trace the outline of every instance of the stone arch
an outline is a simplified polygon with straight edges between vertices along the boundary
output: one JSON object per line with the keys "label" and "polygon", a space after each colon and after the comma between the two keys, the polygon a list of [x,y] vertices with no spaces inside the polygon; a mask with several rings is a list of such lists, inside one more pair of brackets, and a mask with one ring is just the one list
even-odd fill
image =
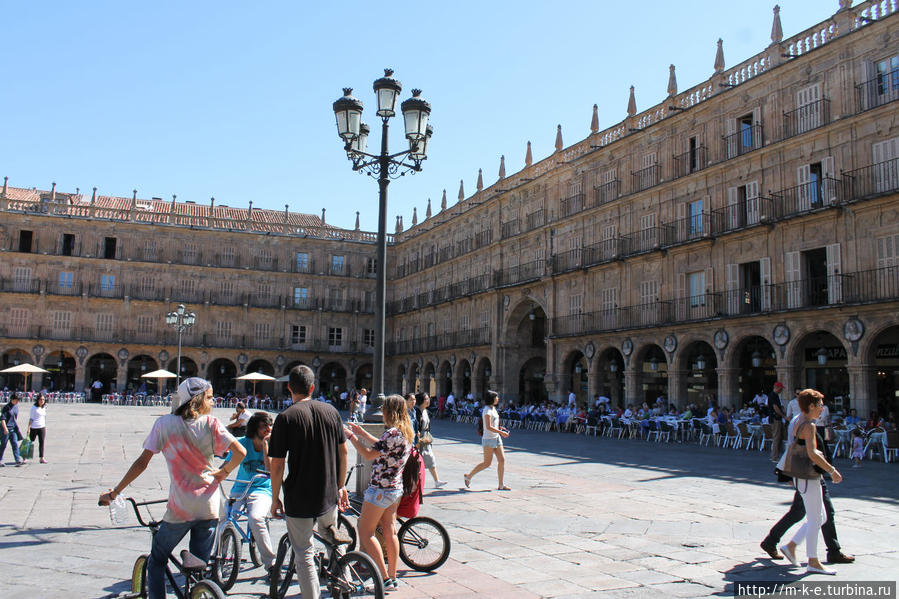
{"label": "stone arch", "polygon": [[96,391],[92,391],[92,400],[97,401],[101,400],[101,394],[111,393],[117,391],[117,360],[111,355],[104,352],[98,352],[88,358],[85,363],[85,367],[86,385],[90,388],[95,381],[100,381],[102,387]]}
{"label": "stone arch", "polygon": [[407,371],[406,382],[405,388],[403,389],[403,393],[417,393],[421,388],[421,383],[420,378],[421,374],[421,370],[417,361],[411,362]]}
{"label": "stone arch", "polygon": [[486,391],[490,389],[490,380],[493,373],[492,368],[492,362],[488,356],[483,356],[476,361],[473,382],[475,398],[482,401],[486,395]]}
{"label": "stone arch", "polygon": [[778,381],[777,370],[777,356],[774,344],[768,339],[761,335],[747,335],[733,341],[731,345],[732,350],[728,356],[727,368],[735,372],[728,389],[718,389],[722,394],[726,392],[730,399],[729,406],[738,409],[752,400],[759,391],[772,389],[774,382]]}
{"label": "stone arch", "polygon": [[454,394],[458,400],[467,397],[468,393],[472,393],[472,376],[473,374],[472,367],[468,359],[460,359],[456,366],[456,380],[458,384],[454,385]]}
{"label": "stone arch", "polygon": [[594,383],[595,395],[609,398],[610,407],[615,407],[625,402],[625,395],[624,358],[620,351],[617,347],[608,347],[598,352],[594,359],[591,374]]}
{"label": "stone arch", "polygon": [[503,323],[503,329],[501,335],[502,340],[508,339],[513,330],[517,328],[522,319],[529,315],[533,310],[537,317],[541,312],[544,319],[548,313],[546,306],[534,296],[527,296],[522,299],[510,310]]}
{"label": "stone arch", "polygon": [[[238,371],[237,366],[233,361],[227,358],[217,358],[210,362],[207,368],[206,379],[212,383],[215,395],[224,396],[236,389],[236,379]],[[169,380],[174,381],[174,379]]]}
{"label": "stone arch", "polygon": [[711,344],[702,338],[695,338],[681,346],[674,357],[675,369],[678,373],[676,395],[680,403],[693,404],[697,406],[702,410],[706,409],[709,403],[717,405],[718,401],[718,356]]}
{"label": "stone arch", "polygon": [[[2,366],[0,369],[4,369],[26,363],[32,363],[33,359],[30,353],[23,349],[14,347],[5,350],[2,356]],[[26,378],[18,374],[0,374],[0,389],[7,387],[11,390],[19,389],[24,390]],[[29,384],[33,381],[33,377],[28,377]]]}
{"label": "stone arch", "polygon": [[49,371],[49,374],[43,374],[42,386],[50,391],[74,391],[76,382],[76,357],[72,354],[62,349],[50,353],[44,357],[42,367]]}
{"label": "stone arch", "polygon": [[437,380],[436,379],[436,369],[433,363],[429,360],[424,363],[422,373],[422,383],[420,392],[426,393],[430,396],[436,395]]}
{"label": "stone arch", "polygon": [[319,390],[332,399],[338,398],[342,392],[347,390],[347,369],[343,364],[337,361],[331,361],[321,366],[318,374]]}
{"label": "stone arch", "polygon": [[354,381],[354,386],[357,391],[363,388],[367,390],[372,387],[373,377],[373,364],[369,362],[361,365],[356,369]]}
{"label": "stone arch", "polygon": [[180,375],[178,380],[182,381],[186,378],[194,376],[198,376],[199,370],[196,362],[190,357],[182,354],[181,359],[181,373],[178,372],[178,362],[177,357],[172,358],[167,365],[167,369],[170,371]]}
{"label": "stone arch", "polygon": [[579,406],[588,402],[589,364],[587,358],[579,348],[573,348],[564,354],[559,375],[563,404],[567,405],[569,393],[573,391],[576,397],[576,402]]}
{"label": "stone arch", "polygon": [[[539,379],[545,387],[547,383],[547,378],[534,378],[536,374],[545,375],[548,366],[546,339],[549,332],[547,314],[541,301],[536,298],[529,296],[518,302],[505,319],[502,337],[498,340],[500,346],[496,376],[503,389],[505,398],[515,403],[524,400],[522,385],[527,382],[530,399],[547,396],[546,390],[538,393],[532,389]],[[536,360],[542,360],[543,365],[538,368],[534,366]]]}
{"label": "stone arch", "polygon": [[126,389],[136,392],[143,388],[148,392],[153,393],[157,392],[158,380],[142,378],[144,374],[152,372],[158,369],[156,359],[149,355],[145,354],[140,354],[129,359],[126,372]]}
{"label": "stone arch", "polygon": [[[862,381],[868,388],[868,396],[876,400],[869,401],[861,415],[865,415],[870,411],[876,409],[881,416],[887,416],[891,413],[899,412],[899,325],[883,326],[873,335],[863,356],[863,364],[867,367],[863,374],[868,380]],[[852,403],[861,407],[860,401]]]}
{"label": "stone arch", "polygon": [[452,366],[448,360],[444,360],[438,368],[436,376],[438,384],[437,385],[437,398],[447,396],[452,388]]}
{"label": "stone arch", "polygon": [[[669,367],[668,356],[661,346],[655,343],[646,343],[636,349],[631,359],[631,367],[634,373],[634,380],[635,388],[628,391],[627,402],[639,405],[643,402],[653,404],[659,396],[667,397],[669,392],[668,385],[668,371]],[[668,398],[671,403],[677,403],[677,398]]]}
{"label": "stone arch", "polygon": [[831,410],[848,410],[850,401],[850,383],[848,369],[848,349],[843,340],[828,327],[815,328],[809,327],[797,336],[787,355],[790,359],[788,363],[798,371],[798,387],[816,389],[823,393]]}

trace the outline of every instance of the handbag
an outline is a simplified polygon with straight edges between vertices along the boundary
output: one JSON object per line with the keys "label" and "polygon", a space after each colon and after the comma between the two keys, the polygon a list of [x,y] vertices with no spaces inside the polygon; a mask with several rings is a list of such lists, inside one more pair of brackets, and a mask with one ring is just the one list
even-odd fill
{"label": "handbag", "polygon": [[783,465],[780,469],[785,476],[798,479],[816,479],[820,477],[820,473],[815,468],[815,466],[808,454],[806,447],[798,444],[798,432],[807,422],[802,422],[797,429],[797,433],[794,437],[793,441],[786,451],[782,459]]}
{"label": "handbag", "polygon": [[426,432],[421,433],[419,437],[419,446],[424,446],[433,443],[433,437],[429,431],[424,431]]}
{"label": "handbag", "polygon": [[33,443],[30,439],[26,438],[21,443],[19,446],[19,450],[20,456],[24,459],[33,459]]}

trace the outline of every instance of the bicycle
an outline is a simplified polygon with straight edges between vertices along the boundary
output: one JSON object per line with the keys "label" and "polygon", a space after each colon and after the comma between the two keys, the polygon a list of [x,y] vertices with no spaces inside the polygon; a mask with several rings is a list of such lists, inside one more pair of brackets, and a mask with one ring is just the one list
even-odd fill
{"label": "bicycle", "polygon": [[[314,531],[313,535],[316,569],[320,579],[324,581],[331,597],[335,599],[348,599],[352,597],[369,597],[373,599],[383,599],[384,593],[383,581],[376,564],[367,554],[351,550],[341,554],[341,543],[332,544]],[[281,599],[285,596],[296,573],[296,564],[295,553],[286,532],[280,539],[275,564],[271,572],[269,595],[270,599]],[[320,551],[318,546],[323,546],[326,551]]]}
{"label": "bicycle", "polygon": [[[215,582],[204,578],[208,565],[185,549],[180,552],[180,560],[170,554],[165,573],[172,590],[179,599],[225,599],[226,595]],[[132,570],[131,592],[118,595],[118,599],[146,599],[148,595],[147,586],[147,563],[149,558],[149,554],[141,554],[136,560]],[[160,522],[153,520],[145,522],[140,512],[139,507],[163,503],[167,503],[167,499],[144,502],[137,502],[132,498],[125,498],[131,504],[140,525],[150,529],[152,536],[156,535],[159,529]],[[183,588],[179,586],[169,564],[173,565],[184,578]]]}
{"label": "bicycle", "polygon": [[[397,533],[400,551],[400,559],[410,568],[417,571],[428,572],[435,570],[444,564],[450,555],[451,543],[447,530],[435,519],[423,515],[407,519],[397,517],[397,522],[400,526]],[[346,516],[342,513],[338,515],[337,528],[349,535],[353,540],[347,549],[352,550],[356,549],[357,532]],[[350,513],[358,518],[361,514],[362,500],[354,494],[350,496]],[[353,472],[359,465],[349,467],[345,483],[347,486]],[[377,530],[380,535],[380,525]]]}
{"label": "bicycle", "polygon": [[[246,510],[245,506],[240,510],[235,511],[234,505],[244,500],[252,488],[253,483],[258,480],[269,478],[269,473],[259,470],[250,481],[232,481],[248,483],[245,489],[240,497],[228,497],[226,507],[226,519],[218,526],[211,562],[211,578],[225,591],[230,590],[236,582],[241,562],[242,546],[248,543],[251,562],[257,567],[262,565],[256,543],[251,533],[249,520],[246,516]],[[240,527],[240,520],[243,516],[245,523],[245,530]],[[265,524],[268,526],[268,517]]]}

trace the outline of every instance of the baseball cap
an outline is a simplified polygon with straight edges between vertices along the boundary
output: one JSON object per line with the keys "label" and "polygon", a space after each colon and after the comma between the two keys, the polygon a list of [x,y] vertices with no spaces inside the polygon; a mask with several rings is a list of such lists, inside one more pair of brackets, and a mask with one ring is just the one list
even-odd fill
{"label": "baseball cap", "polygon": [[171,411],[173,413],[192,398],[204,392],[212,387],[208,381],[199,377],[189,377],[181,383],[172,398]]}
{"label": "baseball cap", "polygon": [[781,382],[777,381],[779,382],[775,382],[773,386],[775,389],[780,388],[784,388],[784,386]]}

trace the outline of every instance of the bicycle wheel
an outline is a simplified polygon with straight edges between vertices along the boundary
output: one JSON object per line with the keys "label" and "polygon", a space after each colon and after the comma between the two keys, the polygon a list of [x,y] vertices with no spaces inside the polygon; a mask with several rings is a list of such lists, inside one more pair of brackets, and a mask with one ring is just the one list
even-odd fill
{"label": "bicycle wheel", "polygon": [[132,570],[131,587],[131,591],[138,599],[146,599],[147,595],[147,581],[146,579],[148,554],[141,554],[136,560]]}
{"label": "bicycle wheel", "polygon": [[346,551],[354,551],[357,546],[357,532],[355,527],[349,519],[340,512],[337,519],[337,528],[352,538],[352,542],[346,546]]}
{"label": "bicycle wheel", "polygon": [[382,599],[384,594],[383,582],[376,564],[369,556],[361,552],[351,551],[339,558],[337,566],[329,581],[329,587],[332,597],[342,599],[361,597],[377,599]]}
{"label": "bicycle wheel", "polygon": [[239,572],[241,548],[236,531],[229,525],[222,533],[220,538],[219,549],[213,560],[212,574],[212,578],[222,590],[227,591],[235,584]]}
{"label": "bicycle wheel", "polygon": [[398,535],[400,550],[400,557],[405,564],[416,571],[433,571],[445,563],[449,556],[451,547],[450,538],[445,528],[434,519],[420,516],[406,520],[400,528]]}
{"label": "bicycle wheel", "polygon": [[295,565],[294,552],[289,540],[288,535],[285,533],[281,538],[279,542],[275,563],[272,569],[271,574],[269,593],[270,599],[283,599],[286,595],[293,578],[295,571]]}
{"label": "bicycle wheel", "polygon": [[189,599],[226,599],[226,595],[215,582],[207,580],[201,580],[191,587]]}

